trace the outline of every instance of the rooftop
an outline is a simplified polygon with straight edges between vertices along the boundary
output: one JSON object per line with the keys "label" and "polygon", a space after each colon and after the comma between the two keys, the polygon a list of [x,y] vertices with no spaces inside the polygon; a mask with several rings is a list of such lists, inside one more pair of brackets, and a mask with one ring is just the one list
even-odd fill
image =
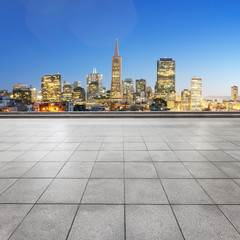
{"label": "rooftop", "polygon": [[53,240],[78,240],[121,240],[162,239],[166,240],[189,239],[233,240],[240,239],[240,118],[144,118],[112,118],[82,118],[75,119],[37,118],[35,119],[0,119],[0,239],[23,240]]}

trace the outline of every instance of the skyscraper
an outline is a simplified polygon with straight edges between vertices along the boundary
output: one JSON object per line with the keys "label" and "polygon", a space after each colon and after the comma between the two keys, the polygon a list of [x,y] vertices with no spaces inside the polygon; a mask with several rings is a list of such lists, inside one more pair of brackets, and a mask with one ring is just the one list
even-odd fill
{"label": "skyscraper", "polygon": [[116,44],[114,57],[112,59],[112,79],[111,84],[110,99],[112,102],[117,101],[122,101],[123,96],[122,89],[122,74],[121,70],[122,64],[122,60],[120,56],[119,57],[118,42],[116,39]]}
{"label": "skyscraper", "polygon": [[61,74],[58,74],[54,75],[46,75],[42,77],[41,85],[42,95],[42,99],[43,101],[60,102],[61,100]]}
{"label": "skyscraper", "polygon": [[71,101],[72,95],[73,95],[72,86],[69,81],[64,81],[63,84],[62,100],[62,101],[66,102],[64,101]]}
{"label": "skyscraper", "polygon": [[18,84],[13,86],[13,97],[14,99],[18,99],[21,100],[23,105],[28,105],[32,103],[32,94],[31,90],[26,86],[28,85]]}
{"label": "skyscraper", "polygon": [[238,101],[238,87],[236,86],[232,86],[231,89],[231,99],[234,101]]}
{"label": "skyscraper", "polygon": [[35,88],[30,87],[29,90],[30,88],[31,94],[31,100],[33,103],[37,101],[37,89]]}
{"label": "skyscraper", "polygon": [[74,83],[72,85],[72,89],[74,89],[78,87],[81,87],[81,82],[79,81],[74,81]]}
{"label": "skyscraper", "polygon": [[169,100],[168,98],[172,92],[175,92],[175,61],[171,58],[161,58],[160,61],[157,61],[157,82],[155,87],[156,93],[160,94],[160,97],[164,99],[165,100]]}
{"label": "skyscraper", "polygon": [[123,83],[123,87],[124,85],[123,90],[124,88],[123,93],[126,94],[127,89],[130,90],[134,90],[133,81],[131,78],[126,78]]}
{"label": "skyscraper", "polygon": [[146,80],[142,79],[138,79],[140,80],[136,80],[136,100],[137,102],[141,102],[146,101]]}
{"label": "skyscraper", "polygon": [[140,80],[136,80],[136,93],[145,91],[146,89],[146,80],[142,79],[138,79]]}
{"label": "skyscraper", "polygon": [[202,111],[202,78],[193,77],[192,79],[191,77],[191,111]]}
{"label": "skyscraper", "polygon": [[93,69],[93,73],[87,75],[87,100],[93,100],[99,96],[102,96],[103,94],[103,75],[98,73],[97,73],[96,69]]}
{"label": "skyscraper", "polygon": [[187,89],[184,89],[181,93],[181,111],[190,111],[191,107],[191,91]]}

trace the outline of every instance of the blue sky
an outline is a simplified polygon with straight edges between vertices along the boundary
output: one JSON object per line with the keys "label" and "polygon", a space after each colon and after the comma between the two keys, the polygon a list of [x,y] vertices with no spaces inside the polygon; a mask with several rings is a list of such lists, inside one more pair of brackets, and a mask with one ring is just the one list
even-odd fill
{"label": "blue sky", "polygon": [[240,0],[234,0],[99,0],[0,0],[0,89],[6,89],[11,90],[13,84],[22,83],[31,83],[35,87],[40,88],[41,77],[46,74],[62,73],[62,80],[74,81],[79,79],[83,86],[86,87],[86,75],[92,72],[93,68],[104,75],[104,84],[109,90],[111,79],[111,59],[114,53],[115,39],[119,38],[119,50],[122,57],[123,65],[122,73],[123,79],[129,77],[136,79],[143,78],[147,80],[147,85],[154,87],[156,80],[156,72],[157,60],[162,57],[172,57],[176,62],[176,88],[179,93],[183,89],[190,87],[190,77],[195,76],[203,77],[203,95],[230,95],[230,86],[235,85],[240,85]]}

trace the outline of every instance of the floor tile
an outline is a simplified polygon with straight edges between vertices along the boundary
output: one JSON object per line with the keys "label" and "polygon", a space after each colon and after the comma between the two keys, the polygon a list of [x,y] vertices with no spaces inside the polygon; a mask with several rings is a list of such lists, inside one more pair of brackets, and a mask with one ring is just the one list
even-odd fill
{"label": "floor tile", "polygon": [[150,136],[144,136],[143,138],[146,143],[152,143],[150,142],[155,143],[153,142],[158,143],[164,142],[164,139],[162,137],[156,136],[158,137]]}
{"label": "floor tile", "polygon": [[68,161],[78,162],[79,161],[95,161],[98,155],[99,151],[77,151],[73,153]]}
{"label": "floor tile", "polygon": [[235,159],[229,155],[222,151],[201,151],[201,154],[206,157],[209,161],[236,161],[236,159]]}
{"label": "floor tile", "polygon": [[105,142],[102,144],[101,151],[123,151],[123,143],[118,142],[116,143],[112,142],[112,143]]}
{"label": "floor tile", "polygon": [[169,151],[149,151],[150,155],[151,155],[152,161],[163,162],[179,161],[179,160],[175,154],[173,153],[175,152]]}
{"label": "floor tile", "polygon": [[78,143],[61,143],[55,147],[54,150],[57,151],[74,151],[78,148],[80,144]]}
{"label": "floor tile", "polygon": [[52,181],[49,179],[20,179],[6,191],[0,196],[0,203],[35,203],[50,183]]}
{"label": "floor tile", "polygon": [[200,150],[218,150],[218,148],[212,144],[211,144],[207,142],[192,142],[190,143],[195,149]]}
{"label": "floor tile", "polygon": [[174,240],[178,240],[183,239],[179,228],[170,207],[161,205],[127,205],[126,208],[126,235],[127,239],[136,240],[151,240],[155,239]]}
{"label": "floor tile", "polygon": [[134,161],[132,162],[138,161],[142,161],[144,162],[151,161],[151,158],[148,151],[124,151],[124,161]]}
{"label": "floor tile", "polygon": [[37,143],[19,143],[7,149],[12,151],[12,150],[16,151],[14,150],[21,151],[21,150],[26,151],[32,149],[33,147],[37,145]]}
{"label": "floor tile", "polygon": [[38,202],[41,203],[80,203],[81,198],[87,183],[87,179],[55,179],[50,185],[44,193]]}
{"label": "floor tile", "polygon": [[125,178],[158,178],[156,171],[153,164],[150,162],[125,162],[124,164]]}
{"label": "floor tile", "polygon": [[95,163],[92,174],[91,173],[91,178],[123,178],[123,162],[98,162],[96,163]]}
{"label": "floor tile", "polygon": [[166,196],[159,180],[157,179],[126,179],[125,182],[125,189],[126,193],[125,200],[126,204],[168,204],[168,202]]}
{"label": "floor tile", "polygon": [[191,179],[162,179],[162,183],[163,185],[169,200],[171,204],[213,204],[213,202],[206,193],[196,181],[197,180]]}
{"label": "floor tile", "polygon": [[24,153],[24,151],[0,151],[0,162],[6,161],[7,162],[15,160],[15,159]]}
{"label": "floor tile", "polygon": [[123,204],[124,202],[124,185],[123,180],[119,179],[90,179],[83,197],[82,203],[86,203],[105,204]]}
{"label": "floor tile", "polygon": [[228,176],[231,178],[240,178],[240,162],[216,162],[215,165],[220,169]]}
{"label": "floor tile", "polygon": [[124,211],[123,206],[103,205],[82,205],[79,209],[71,231],[68,240],[74,240],[79,239],[79,236],[81,236],[81,239],[88,240],[98,240],[102,239],[107,240],[124,240]]}
{"label": "floor tile", "polygon": [[124,142],[127,143],[142,143],[143,142],[143,138],[140,136],[125,136],[124,138]]}
{"label": "floor tile", "polygon": [[157,143],[155,142],[147,142],[146,145],[148,150],[151,151],[164,151],[171,150],[169,146],[164,142]]}
{"label": "floor tile", "polygon": [[118,137],[108,136],[103,138],[105,139],[103,140],[105,144],[106,143],[123,143],[123,137]]}
{"label": "floor tile", "polygon": [[36,165],[27,172],[25,173],[23,177],[26,178],[52,178],[56,177],[56,176],[63,166],[64,164],[64,162],[38,162]]}
{"label": "floor tile", "polygon": [[155,163],[155,166],[157,170],[158,174],[160,178],[192,178],[191,174],[188,171],[182,163],[178,162],[158,162],[160,163]]}
{"label": "floor tile", "polygon": [[83,142],[78,148],[77,150],[88,151],[92,151],[90,150],[95,151],[100,150],[102,143],[95,143]]}
{"label": "floor tile", "polygon": [[237,160],[240,161],[240,151],[226,151],[227,155],[228,154]]}
{"label": "floor tile", "polygon": [[18,240],[22,239],[27,240],[34,240],[32,239],[44,240],[48,239],[55,240],[65,240],[67,236],[69,230],[76,211],[78,206],[70,205],[36,205],[31,211],[10,239],[13,240]]}
{"label": "floor tile", "polygon": [[232,143],[228,142],[215,142],[211,144],[215,145],[218,149],[225,150],[240,150],[240,147]]}
{"label": "floor tile", "polygon": [[106,162],[111,161],[109,162],[118,161],[123,161],[123,151],[100,151],[97,157],[97,161],[108,161]]}
{"label": "floor tile", "polygon": [[30,209],[31,209],[32,205],[28,204],[29,205],[23,204],[0,204],[0,227],[1,225],[0,232],[0,239],[3,240],[8,239],[20,223],[22,220],[27,214]]}
{"label": "floor tile", "polygon": [[192,146],[188,143],[184,141],[167,141],[167,143],[172,150],[192,150],[194,149],[193,146]]}
{"label": "floor tile", "polygon": [[94,136],[96,137],[90,136],[88,136],[84,138],[83,142],[98,143],[102,143],[104,139],[104,137],[98,137]]}
{"label": "floor tile", "polygon": [[68,161],[68,160],[73,153],[73,151],[52,151],[48,153],[45,157],[41,159],[41,161],[45,161],[45,162],[49,161],[52,162],[56,161],[57,162],[62,162],[60,161],[64,162]]}
{"label": "floor tile", "polygon": [[229,179],[199,179],[198,181],[200,184],[210,196],[216,204],[240,204],[240,186],[236,184],[236,183]]}
{"label": "floor tile", "polygon": [[143,143],[138,143],[140,142],[136,143],[131,143],[133,142],[129,143],[125,142],[124,145],[124,151],[146,151],[147,149],[145,144]]}
{"label": "floor tile", "polygon": [[0,182],[0,194],[1,194],[6,190],[13,184],[18,180],[16,179],[12,179],[6,178],[8,179],[1,179]]}
{"label": "floor tile", "polygon": [[225,215],[237,230],[239,233],[240,231],[240,220],[239,222],[240,216],[240,205],[219,205],[219,207]]}
{"label": "floor tile", "polygon": [[193,240],[201,240],[206,239],[217,240],[222,239],[231,240],[235,240],[240,239],[240,235],[237,232],[224,216],[219,209],[215,206],[209,206],[201,205],[197,206],[189,205],[181,205],[177,206],[173,206],[174,211],[183,233],[186,239]]}
{"label": "floor tile", "polygon": [[185,162],[184,164],[191,173],[195,178],[228,178],[227,175],[226,175],[210,162]]}
{"label": "floor tile", "polygon": [[13,177],[13,178],[17,177],[17,178],[22,176],[37,163],[35,162],[11,162],[9,163],[0,169],[0,176],[1,178],[6,177]]}
{"label": "floor tile", "polygon": [[207,158],[206,158],[197,151],[175,151],[175,153],[180,160],[183,161],[208,161]]}
{"label": "floor tile", "polygon": [[15,143],[8,143],[4,142],[6,143],[0,143],[0,151],[6,150],[15,145],[17,144]]}
{"label": "floor tile", "polygon": [[24,153],[15,159],[14,161],[35,161],[35,162],[39,161],[46,156],[49,151],[28,151]]}
{"label": "floor tile", "polygon": [[57,176],[57,178],[89,178],[93,167],[94,162],[67,162],[66,165],[65,165]]}
{"label": "floor tile", "polygon": [[31,150],[47,151],[50,151],[54,149],[59,143],[39,143],[35,145]]}

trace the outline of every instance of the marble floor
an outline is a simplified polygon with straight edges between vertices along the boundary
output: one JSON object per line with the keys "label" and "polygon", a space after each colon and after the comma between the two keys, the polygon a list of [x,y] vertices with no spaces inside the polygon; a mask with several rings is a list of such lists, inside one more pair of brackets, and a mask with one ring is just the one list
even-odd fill
{"label": "marble floor", "polygon": [[100,119],[0,119],[0,240],[79,240],[176,240],[180,239],[193,240],[240,240],[240,119]]}

